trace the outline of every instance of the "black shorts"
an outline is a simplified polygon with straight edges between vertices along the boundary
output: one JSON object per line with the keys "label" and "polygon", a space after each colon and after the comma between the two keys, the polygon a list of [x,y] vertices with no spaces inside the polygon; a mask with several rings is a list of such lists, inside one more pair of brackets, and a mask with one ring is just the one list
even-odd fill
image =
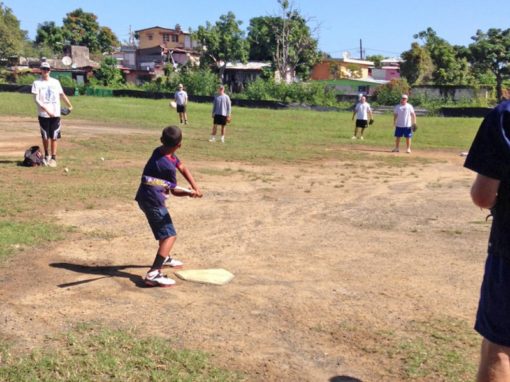
{"label": "black shorts", "polygon": [[184,105],[177,105],[177,108],[176,106],[177,113],[185,113],[186,111],[186,106]]}
{"label": "black shorts", "polygon": [[358,119],[356,121],[356,127],[359,128],[366,128],[368,125],[368,120]]}
{"label": "black shorts", "polygon": [[227,124],[227,116],[219,115],[215,114],[217,115],[214,115],[214,125],[221,125],[223,126]]}
{"label": "black shorts", "polygon": [[39,116],[40,131],[42,139],[49,139],[56,140],[61,137],[60,130],[61,126],[60,123],[60,117],[55,117],[45,118]]}

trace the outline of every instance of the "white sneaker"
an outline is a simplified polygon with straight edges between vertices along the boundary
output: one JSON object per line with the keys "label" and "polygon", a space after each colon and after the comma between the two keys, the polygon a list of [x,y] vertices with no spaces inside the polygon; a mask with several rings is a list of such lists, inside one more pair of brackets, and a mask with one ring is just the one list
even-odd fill
{"label": "white sneaker", "polygon": [[356,136],[351,136],[353,137],[350,139],[354,140],[358,138]]}
{"label": "white sneaker", "polygon": [[182,261],[169,257],[168,256],[163,264],[165,266],[169,266],[173,268],[182,268],[184,264],[183,263]]}
{"label": "white sneaker", "polygon": [[395,148],[391,151],[394,152],[399,152],[399,149],[397,148]]}
{"label": "white sneaker", "polygon": [[149,286],[155,287],[159,286],[160,287],[169,287],[175,285],[176,281],[162,274],[160,270],[155,270],[147,273],[145,278],[144,279],[145,284]]}
{"label": "white sneaker", "polygon": [[216,137],[212,136],[211,137],[209,140],[209,142],[216,142]]}
{"label": "white sneaker", "polygon": [[49,166],[49,163],[51,159],[52,158],[48,155],[49,156],[45,156],[43,159],[43,165],[45,166]]}
{"label": "white sneaker", "polygon": [[53,168],[57,167],[57,163],[55,159],[50,159],[50,160],[48,164],[49,167],[53,167]]}
{"label": "white sneaker", "polygon": [[364,137],[362,136],[361,135],[360,140],[364,140]]}
{"label": "white sneaker", "polygon": [[225,143],[225,139],[224,136],[221,136],[221,143]]}
{"label": "white sneaker", "polygon": [[411,153],[411,149],[409,147],[406,151],[406,153],[409,153],[407,154]]}

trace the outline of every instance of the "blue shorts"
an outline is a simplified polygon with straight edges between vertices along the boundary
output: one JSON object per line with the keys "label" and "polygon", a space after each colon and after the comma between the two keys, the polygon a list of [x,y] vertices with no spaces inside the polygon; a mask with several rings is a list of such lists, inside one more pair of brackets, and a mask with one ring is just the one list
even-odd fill
{"label": "blue shorts", "polygon": [[394,136],[397,137],[413,138],[412,137],[412,131],[411,127],[396,127]]}
{"label": "blue shorts", "polygon": [[167,208],[163,206],[155,206],[149,203],[138,201],[139,206],[146,216],[153,233],[156,240],[161,240],[165,239],[169,237],[176,236],[176,233],[171,217]]}
{"label": "blue shorts", "polygon": [[481,288],[480,299],[476,318],[475,329],[478,333],[488,340],[499,345],[510,347],[510,262],[502,257],[494,254],[489,254],[486,261],[484,277]]}

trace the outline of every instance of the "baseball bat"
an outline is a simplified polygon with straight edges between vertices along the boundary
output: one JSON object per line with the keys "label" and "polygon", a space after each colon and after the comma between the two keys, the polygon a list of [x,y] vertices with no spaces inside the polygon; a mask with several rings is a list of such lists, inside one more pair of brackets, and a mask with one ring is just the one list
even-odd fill
{"label": "baseball bat", "polygon": [[151,186],[160,186],[181,191],[189,194],[193,194],[193,190],[191,190],[187,188],[181,187],[174,183],[161,179],[149,176],[143,175],[142,178],[142,183]]}

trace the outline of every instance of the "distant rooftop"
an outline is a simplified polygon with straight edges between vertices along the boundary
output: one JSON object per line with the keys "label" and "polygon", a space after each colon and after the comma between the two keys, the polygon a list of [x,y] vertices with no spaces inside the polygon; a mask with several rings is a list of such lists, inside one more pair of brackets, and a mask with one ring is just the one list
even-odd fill
{"label": "distant rooftop", "polygon": [[186,34],[190,34],[190,33],[185,31],[181,28],[179,26],[179,29],[175,28],[169,28],[158,26],[153,26],[155,27],[143,28],[145,29],[136,30],[135,33],[137,33],[149,30],[156,29],[161,29],[165,31],[174,32],[178,31],[181,33]]}

